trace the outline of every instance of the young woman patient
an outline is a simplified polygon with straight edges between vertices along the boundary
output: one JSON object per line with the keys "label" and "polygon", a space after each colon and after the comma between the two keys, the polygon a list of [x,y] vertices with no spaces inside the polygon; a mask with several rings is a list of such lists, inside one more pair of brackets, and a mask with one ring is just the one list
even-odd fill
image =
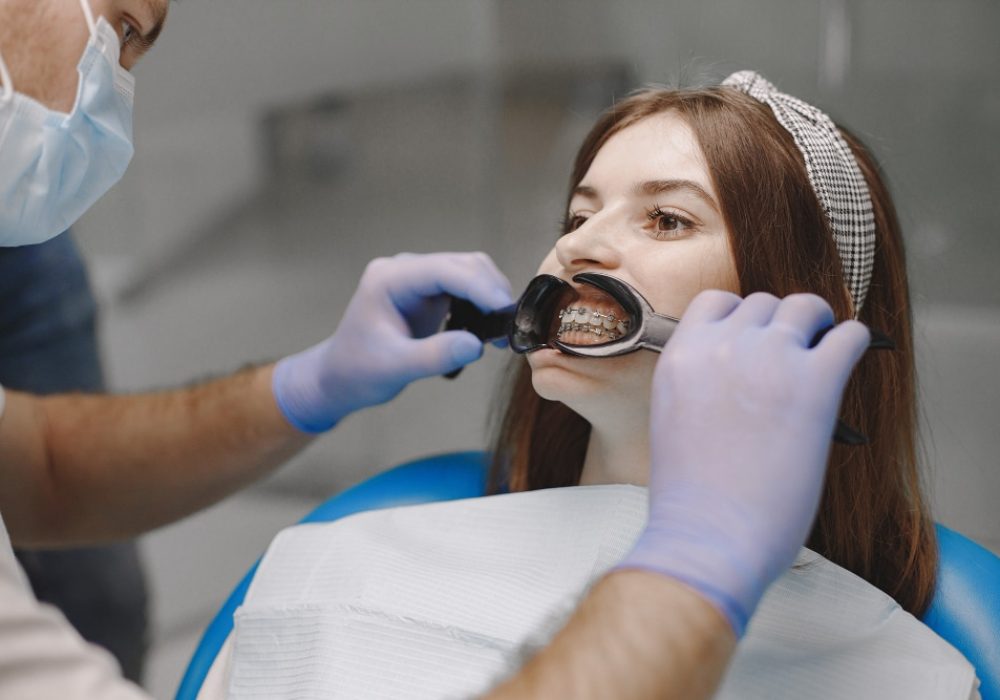
{"label": "young woman patient", "polygon": [[[567,279],[582,271],[602,272],[624,279],[645,295],[657,312],[679,318],[698,291],[715,287],[745,296],[762,290],[780,297],[807,291],[827,299],[839,320],[853,317],[893,338],[895,352],[869,352],[858,365],[843,399],[842,417],[871,440],[864,446],[833,446],[824,496],[808,547],[880,588],[917,617],[927,609],[934,591],[938,551],[916,464],[916,416],[911,317],[902,239],[895,209],[872,156],[854,136],[841,129],[868,186],[874,214],[875,246],[865,298],[852,299],[829,220],[813,189],[797,144],[767,106],[738,90],[722,87],[699,90],[644,90],[619,103],[602,116],[586,138],[574,163],[562,233],[539,270]],[[512,388],[494,447],[492,493],[505,475],[511,491],[602,483],[646,484],[648,469],[648,389],[657,356],[646,352],[599,360],[581,359],[546,349],[512,361]],[[576,331],[565,334],[568,343],[601,342],[601,338]]]}
{"label": "young woman patient", "polygon": [[[681,90],[645,89],[608,109],[586,137],[573,167],[563,229],[538,271],[568,280],[581,271],[609,274],[633,285],[659,313],[679,318],[699,291],[715,287],[745,296],[760,290],[782,297],[797,292],[813,292],[830,302],[838,321],[853,317],[891,336],[895,351],[869,352],[857,367],[843,399],[841,418],[869,438],[868,444],[833,446],[822,504],[807,547],[815,551],[774,586],[749,627],[720,697],[878,697],[883,670],[907,697],[975,698],[975,674],[961,656],[894,604],[919,617],[935,592],[936,546],[915,459],[915,392],[909,303],[902,242],[894,207],[871,155],[857,139],[841,129],[870,201],[870,213],[845,224],[843,211],[830,206],[829,174],[812,172],[794,136],[750,89],[770,85],[747,73],[719,87]],[[525,618],[517,643],[545,642],[527,609],[563,614],[572,607],[573,593],[619,560],[639,532],[649,467],[649,389],[657,355],[645,351],[599,360],[543,349],[515,359],[493,451],[489,493],[509,495],[368,513],[314,529],[296,528],[297,546],[283,533],[271,547],[236,630],[231,679],[218,663],[213,680],[237,697],[250,697],[253,684],[286,671],[270,662],[278,650],[290,654],[288,682],[267,686],[276,698],[289,688],[341,690],[340,681],[373,654],[386,654],[386,668],[399,669],[425,645],[428,667],[440,656],[455,669],[473,669],[481,649],[490,648],[508,661],[523,652],[500,643],[509,629],[493,611],[499,605],[511,619]],[[560,341],[580,345],[605,342],[596,329],[614,327],[625,312],[608,298],[577,284],[580,297],[564,310]],[[375,637],[330,612],[327,602],[387,600],[388,621]],[[351,692],[389,698],[392,673]],[[415,632],[402,624],[428,615],[437,596],[445,611]],[[311,644],[318,627],[353,639]],[[395,559],[372,554],[395,536]],[[498,543],[513,542],[509,561],[502,562]],[[318,550],[317,564],[301,564],[302,553]],[[441,591],[416,583],[437,574]],[[498,572],[477,580],[473,573],[496,565]],[[411,684],[407,697],[432,697]],[[560,570],[573,582],[559,592]],[[900,688],[909,676],[919,688]],[[352,665],[341,664],[338,655],[352,656]],[[305,602],[306,613],[288,611]],[[912,677],[914,667],[931,676]]]}

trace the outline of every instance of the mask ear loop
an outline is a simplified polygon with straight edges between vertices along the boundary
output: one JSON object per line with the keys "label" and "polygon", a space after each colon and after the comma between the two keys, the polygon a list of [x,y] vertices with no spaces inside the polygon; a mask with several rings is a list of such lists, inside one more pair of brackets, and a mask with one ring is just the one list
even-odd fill
{"label": "mask ear loop", "polygon": [[80,0],[80,2],[88,27],[91,37],[96,36],[96,23],[89,0]]}
{"label": "mask ear loop", "polygon": [[3,59],[2,54],[0,54],[0,83],[2,83],[2,92],[0,92],[0,104],[5,104],[11,101],[14,95],[14,86],[7,66]]}
{"label": "mask ear loop", "polygon": [[[2,83],[2,92],[0,92],[0,104],[7,104],[13,97],[15,92],[12,80],[7,66],[0,52],[0,83]],[[81,5],[91,38],[96,35],[96,22],[88,0],[80,0]]]}
{"label": "mask ear loop", "polygon": [[[12,100],[15,92],[12,79],[8,68],[0,52],[0,84],[2,84],[2,91],[0,91],[0,104],[5,104]],[[92,9],[89,4],[88,0],[80,0],[81,7],[87,24],[90,36],[92,37],[96,35],[96,22],[93,15]]]}

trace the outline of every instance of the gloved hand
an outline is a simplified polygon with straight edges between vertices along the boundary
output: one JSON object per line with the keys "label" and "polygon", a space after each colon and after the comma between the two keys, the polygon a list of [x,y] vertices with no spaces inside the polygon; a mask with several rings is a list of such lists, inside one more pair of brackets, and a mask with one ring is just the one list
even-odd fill
{"label": "gloved hand", "polygon": [[388,401],[414,380],[455,370],[481,357],[484,344],[472,334],[461,330],[437,333],[448,310],[448,294],[469,300],[484,311],[492,311],[512,304],[510,284],[488,256],[482,253],[442,253],[426,255],[401,254],[391,258],[380,258],[369,263],[334,335],[316,346],[280,361],[274,370],[272,388],[277,403],[288,422],[303,431],[313,433],[327,430],[352,411]]}
{"label": "gloved hand", "polygon": [[818,507],[831,440],[844,387],[852,370],[871,340],[867,327],[853,320],[838,324],[814,349],[807,349],[816,332],[834,323],[829,305],[816,295],[796,294],[782,300],[760,292],[743,299],[727,292],[702,291],[690,305],[658,361],[652,386],[649,502],[649,520],[635,547],[615,569],[642,569],[670,575],[699,591],[725,615],[739,638],[767,587],[793,563],[809,532]]}

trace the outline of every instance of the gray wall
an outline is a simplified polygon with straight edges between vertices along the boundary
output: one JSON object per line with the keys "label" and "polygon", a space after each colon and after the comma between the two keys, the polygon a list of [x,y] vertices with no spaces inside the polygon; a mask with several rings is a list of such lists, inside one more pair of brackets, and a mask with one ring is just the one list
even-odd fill
{"label": "gray wall", "polygon": [[258,122],[266,110],[330,93],[376,90],[442,75],[476,73],[489,63],[493,7],[485,0],[423,0],[413,3],[390,0],[295,0],[286,3],[263,0],[217,0],[174,4],[166,31],[157,48],[137,67],[136,130],[137,153],[129,172],[113,193],[83,223],[85,245],[97,264],[109,267],[113,285],[145,272],[225,207],[241,202],[263,177]]}

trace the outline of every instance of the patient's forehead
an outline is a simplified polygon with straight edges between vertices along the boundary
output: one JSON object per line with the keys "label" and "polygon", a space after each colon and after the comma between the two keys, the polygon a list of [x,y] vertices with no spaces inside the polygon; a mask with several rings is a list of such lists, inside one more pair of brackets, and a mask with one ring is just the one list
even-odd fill
{"label": "patient's forehead", "polygon": [[693,130],[675,111],[654,114],[644,118],[610,137],[597,154],[580,184],[597,190],[599,194],[608,195],[628,189],[637,182],[672,179],[693,180],[716,197],[705,159]]}

